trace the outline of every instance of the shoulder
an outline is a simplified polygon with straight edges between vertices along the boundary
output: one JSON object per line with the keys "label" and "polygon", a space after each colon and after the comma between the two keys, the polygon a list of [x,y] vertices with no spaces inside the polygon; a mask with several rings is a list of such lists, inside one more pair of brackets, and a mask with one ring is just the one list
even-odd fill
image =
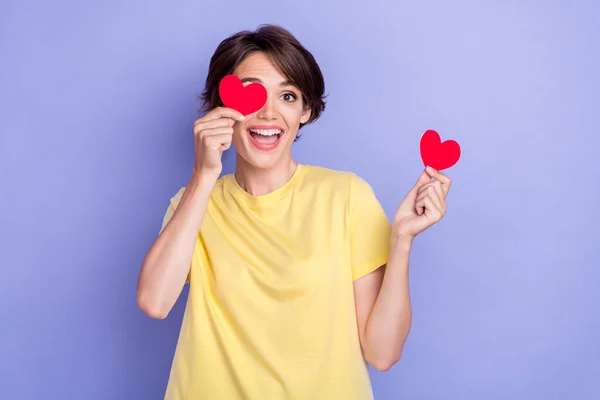
{"label": "shoulder", "polygon": [[[172,206],[176,208],[182,197],[186,189],[186,186],[183,186],[170,198],[170,202]],[[211,199],[215,194],[215,193],[222,189],[224,176],[220,178],[216,182],[211,195]]]}
{"label": "shoulder", "polygon": [[320,185],[330,185],[344,187],[348,187],[357,176],[355,173],[349,171],[333,169],[319,166],[309,165],[303,166],[306,170],[304,179],[306,183]]}
{"label": "shoulder", "polygon": [[349,195],[352,191],[370,191],[371,187],[369,183],[355,172],[343,170],[339,170],[318,166],[306,165],[305,183],[309,185],[315,185],[323,188],[326,187],[330,187],[335,190],[344,192]]}
{"label": "shoulder", "polygon": [[182,187],[171,197],[170,201],[173,206],[175,206],[178,204],[186,189],[185,185],[184,187]]}

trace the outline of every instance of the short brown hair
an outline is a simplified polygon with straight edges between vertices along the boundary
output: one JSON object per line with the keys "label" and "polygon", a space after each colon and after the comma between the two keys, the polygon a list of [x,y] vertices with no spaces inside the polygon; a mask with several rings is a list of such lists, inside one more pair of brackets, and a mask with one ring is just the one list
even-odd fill
{"label": "short brown hair", "polygon": [[267,53],[283,75],[295,85],[302,92],[303,108],[311,108],[311,115],[306,123],[300,123],[299,128],[316,120],[325,109],[324,80],[319,66],[311,53],[301,45],[299,41],[287,30],[280,26],[269,24],[262,24],[254,31],[245,30],[236,33],[222,41],[218,46],[210,61],[205,87],[200,98],[203,104],[200,111],[208,111],[216,107],[223,106],[218,90],[221,79],[226,75],[231,74],[240,63],[250,54],[259,51]]}

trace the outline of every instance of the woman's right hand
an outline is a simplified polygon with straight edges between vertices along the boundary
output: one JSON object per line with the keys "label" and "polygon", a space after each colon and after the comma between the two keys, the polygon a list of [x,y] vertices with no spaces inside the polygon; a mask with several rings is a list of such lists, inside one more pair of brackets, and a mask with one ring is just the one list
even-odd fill
{"label": "woman's right hand", "polygon": [[222,153],[231,146],[234,129],[233,126],[236,121],[243,121],[246,117],[239,112],[233,109],[224,107],[217,107],[194,122],[195,160],[194,172],[219,178],[218,177],[222,171]]}
{"label": "woman's right hand", "polygon": [[154,318],[162,319],[167,316],[180,295],[186,281],[186,277],[191,277],[190,270],[197,239],[214,186],[222,170],[221,158],[223,151],[231,146],[235,121],[241,121],[246,118],[237,111],[227,108],[215,108],[194,123],[195,162],[191,178],[184,190],[179,190],[177,202],[170,205],[157,238],[144,259],[138,280],[137,303],[146,314]]}

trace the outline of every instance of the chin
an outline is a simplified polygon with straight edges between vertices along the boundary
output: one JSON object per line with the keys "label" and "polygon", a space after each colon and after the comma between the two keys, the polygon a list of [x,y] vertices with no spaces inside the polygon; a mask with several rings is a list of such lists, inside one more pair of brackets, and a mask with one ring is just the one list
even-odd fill
{"label": "chin", "polygon": [[284,127],[273,125],[255,125],[247,128],[238,136],[239,140],[236,149],[239,155],[247,162],[257,168],[264,169],[269,169],[275,167],[280,161],[288,156],[291,158],[291,145],[295,136],[295,132],[287,131]]}

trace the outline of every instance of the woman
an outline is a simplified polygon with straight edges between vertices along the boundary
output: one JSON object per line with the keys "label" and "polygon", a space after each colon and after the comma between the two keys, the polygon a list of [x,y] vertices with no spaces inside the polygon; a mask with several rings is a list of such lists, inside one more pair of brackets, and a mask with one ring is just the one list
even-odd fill
{"label": "woman", "polygon": [[[325,108],[323,75],[311,54],[285,29],[267,24],[254,32],[242,31],[223,41],[213,54],[203,96],[205,110],[211,110],[194,124],[196,160],[189,183],[172,198],[159,235],[144,260],[139,279],[137,297],[140,308],[152,318],[166,318],[186,282],[191,286],[166,393],[167,399],[345,399],[372,399],[367,363],[384,372],[399,360],[412,321],[408,285],[408,258],[414,236],[443,217],[450,179],[435,170],[425,170],[399,207],[391,225],[368,183],[353,173],[299,164],[292,159],[291,148],[301,127],[316,120]],[[237,75],[245,85],[258,81],[266,87],[268,97],[263,109],[245,116],[219,103],[218,84],[227,73]],[[235,173],[221,177],[221,154],[233,144],[237,154]]]}

